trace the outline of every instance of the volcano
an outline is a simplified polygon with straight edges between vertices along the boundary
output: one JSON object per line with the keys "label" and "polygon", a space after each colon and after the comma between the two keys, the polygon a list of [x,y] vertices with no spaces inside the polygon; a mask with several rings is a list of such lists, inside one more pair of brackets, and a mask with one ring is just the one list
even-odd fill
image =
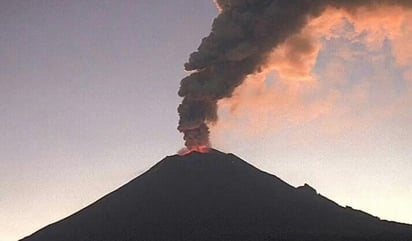
{"label": "volcano", "polygon": [[412,241],[412,225],[403,224],[381,220],[364,212],[347,207],[342,207],[318,193],[315,189],[306,184],[296,188],[274,176],[258,169],[232,154],[227,154],[214,150],[207,153],[193,152],[184,156],[177,155],[166,157],[146,172],[115,191],[76,213],[62,220],[48,226],[21,240],[24,241],[345,241]]}

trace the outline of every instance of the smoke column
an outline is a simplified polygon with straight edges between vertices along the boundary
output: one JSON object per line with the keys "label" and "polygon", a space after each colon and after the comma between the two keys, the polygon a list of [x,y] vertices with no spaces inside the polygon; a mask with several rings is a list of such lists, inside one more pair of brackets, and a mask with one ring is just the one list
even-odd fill
{"label": "smoke column", "polygon": [[208,124],[212,124],[218,120],[217,111],[217,104],[218,100],[231,97],[235,88],[242,84],[247,75],[259,72],[272,50],[281,44],[289,37],[303,29],[310,19],[320,16],[327,7],[332,7],[349,11],[365,6],[377,7],[381,5],[394,6],[412,7],[412,0],[215,0],[220,12],[213,22],[211,33],[203,39],[197,50],[190,55],[189,60],[184,66],[186,71],[191,71],[190,75],[182,79],[178,95],[184,98],[178,108],[179,118],[178,130],[183,133],[186,147],[191,151],[210,146]]}

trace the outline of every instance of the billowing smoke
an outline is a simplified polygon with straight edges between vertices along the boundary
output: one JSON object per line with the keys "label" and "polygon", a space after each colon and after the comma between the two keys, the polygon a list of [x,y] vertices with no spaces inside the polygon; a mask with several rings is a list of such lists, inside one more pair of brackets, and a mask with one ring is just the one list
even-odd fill
{"label": "billowing smoke", "polygon": [[249,75],[260,71],[260,67],[264,65],[271,51],[284,42],[291,36],[301,31],[310,20],[321,15],[327,7],[331,7],[343,9],[350,11],[360,7],[385,5],[390,6],[394,5],[412,7],[412,0],[214,0],[218,6],[220,13],[213,23],[211,33],[203,39],[197,51],[191,54],[189,60],[185,65],[185,70],[193,72],[183,79],[178,94],[184,99],[178,108],[179,120],[178,130],[184,133],[185,145],[189,150],[196,149],[201,146],[210,146],[208,125],[217,121],[217,102],[221,99],[231,97],[233,92],[242,82]]}

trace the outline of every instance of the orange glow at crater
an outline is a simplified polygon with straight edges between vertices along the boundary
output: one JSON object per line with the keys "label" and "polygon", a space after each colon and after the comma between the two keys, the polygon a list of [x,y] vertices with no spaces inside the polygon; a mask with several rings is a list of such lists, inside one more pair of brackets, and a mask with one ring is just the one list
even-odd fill
{"label": "orange glow at crater", "polygon": [[185,148],[181,149],[178,153],[180,156],[184,156],[190,154],[194,152],[203,153],[208,153],[210,150],[210,146],[204,145],[200,145],[202,146],[193,146],[189,148]]}

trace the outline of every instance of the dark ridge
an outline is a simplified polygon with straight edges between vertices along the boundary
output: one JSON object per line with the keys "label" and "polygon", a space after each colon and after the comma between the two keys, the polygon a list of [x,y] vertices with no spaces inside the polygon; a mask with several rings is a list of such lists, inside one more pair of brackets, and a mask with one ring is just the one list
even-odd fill
{"label": "dark ridge", "polygon": [[166,157],[146,172],[115,191],[76,213],[44,228],[25,238],[21,241],[165,241],[408,241],[412,240],[412,226],[393,222],[383,221],[367,213],[347,207],[342,207],[316,192],[314,188],[306,184],[301,187],[295,188],[275,176],[262,171],[232,154],[226,154],[212,149],[208,154],[194,153],[184,156],[175,155]]}

